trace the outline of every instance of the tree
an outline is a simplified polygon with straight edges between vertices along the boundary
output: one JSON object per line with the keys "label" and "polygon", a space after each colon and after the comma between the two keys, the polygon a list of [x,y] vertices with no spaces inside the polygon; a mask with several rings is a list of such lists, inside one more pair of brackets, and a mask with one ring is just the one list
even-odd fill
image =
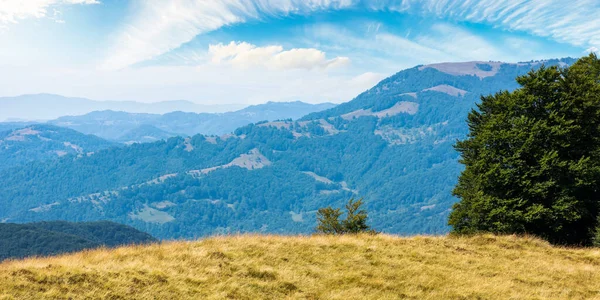
{"label": "tree", "polygon": [[516,79],[522,87],[512,92],[501,92],[494,95],[482,97],[482,102],[468,116],[469,135],[466,140],[459,141],[455,146],[462,156],[460,161],[465,167],[453,192],[460,200],[454,207],[448,220],[455,233],[492,232],[502,234],[535,234],[556,244],[588,245],[593,242],[598,222],[600,191],[600,61],[593,53],[567,68],[543,67]]}
{"label": "tree", "polygon": [[339,208],[335,209],[328,207],[319,209],[317,213],[318,225],[316,229],[317,232],[327,234],[354,234],[366,232],[374,232],[366,223],[368,216],[366,210],[362,209],[363,199],[360,199],[356,201],[352,197],[348,202],[345,207],[347,211],[345,220],[341,221],[339,219],[342,214],[341,210]]}
{"label": "tree", "polygon": [[317,213],[318,225],[316,229],[318,232],[326,234],[341,234],[345,233],[344,228],[340,222],[339,219],[342,213],[339,208],[335,209],[329,207],[319,209]]}
{"label": "tree", "polygon": [[363,203],[361,198],[357,201],[350,199],[346,206],[347,213],[346,218],[342,223],[343,227],[347,233],[355,234],[369,231],[370,229],[366,222],[368,216],[366,210],[362,209],[361,207]]}

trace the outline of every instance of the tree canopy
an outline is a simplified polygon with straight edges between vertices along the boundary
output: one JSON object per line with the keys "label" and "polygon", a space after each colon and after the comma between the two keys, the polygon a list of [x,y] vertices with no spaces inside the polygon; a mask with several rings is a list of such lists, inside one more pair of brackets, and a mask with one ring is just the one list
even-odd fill
{"label": "tree canopy", "polygon": [[455,145],[462,156],[460,161],[465,167],[453,192],[461,200],[454,207],[448,222],[456,233],[490,232],[504,234],[535,234],[557,244],[572,244],[583,245],[592,243],[597,228],[600,174],[600,61],[596,55],[590,54],[568,68],[552,67],[543,67],[517,78],[520,88],[512,92],[502,92],[482,97],[482,102],[468,115],[469,136]]}

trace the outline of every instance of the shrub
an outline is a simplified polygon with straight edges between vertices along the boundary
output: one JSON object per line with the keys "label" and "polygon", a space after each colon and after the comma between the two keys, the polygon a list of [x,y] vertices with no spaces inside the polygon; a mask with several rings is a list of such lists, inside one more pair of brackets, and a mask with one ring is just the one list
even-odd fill
{"label": "shrub", "polygon": [[363,199],[360,199],[356,201],[352,197],[345,206],[346,210],[346,219],[341,221],[339,219],[342,214],[341,209],[329,207],[318,209],[317,216],[318,224],[315,230],[319,233],[339,235],[340,234],[355,234],[368,232],[369,233],[376,233],[367,224],[367,220],[368,216],[366,210],[362,209]]}

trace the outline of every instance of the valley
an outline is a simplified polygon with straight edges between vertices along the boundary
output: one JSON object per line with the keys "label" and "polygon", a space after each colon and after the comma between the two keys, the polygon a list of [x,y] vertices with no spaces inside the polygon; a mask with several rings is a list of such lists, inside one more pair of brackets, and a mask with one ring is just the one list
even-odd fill
{"label": "valley", "polygon": [[[238,128],[231,135],[212,136],[196,135],[189,138],[176,137],[161,141],[108,149],[75,159],[66,157],[51,163],[33,162],[24,170],[7,170],[2,173],[7,189],[0,190],[0,198],[7,204],[0,209],[0,217],[10,222],[26,222],[59,219],[70,220],[110,220],[130,225],[163,239],[200,237],[220,233],[258,232],[284,234],[310,233],[314,225],[316,209],[328,205],[339,206],[352,196],[364,197],[373,227],[387,233],[402,234],[442,234],[448,232],[447,217],[454,202],[451,191],[461,170],[453,143],[467,134],[466,115],[483,95],[516,88],[515,77],[541,65],[537,62],[516,64],[492,63],[493,74],[476,68],[488,69],[487,64],[478,62],[421,66],[401,71],[350,101],[320,112],[310,113],[296,121],[259,122]],[[545,61],[549,65],[571,64],[573,59]],[[166,207],[156,203],[170,203]]]}
{"label": "valley", "polygon": [[600,299],[600,0],[507,1],[377,0],[0,0],[0,300],[59,299],[243,299],[463,299]]}

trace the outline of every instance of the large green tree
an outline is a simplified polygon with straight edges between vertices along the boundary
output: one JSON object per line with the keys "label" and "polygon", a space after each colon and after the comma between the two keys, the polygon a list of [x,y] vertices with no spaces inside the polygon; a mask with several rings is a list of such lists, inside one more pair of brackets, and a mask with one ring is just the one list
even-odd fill
{"label": "large green tree", "polygon": [[473,233],[480,232],[532,234],[542,237],[556,244],[584,245],[592,243],[598,220],[600,189],[600,62],[596,55],[591,54],[567,68],[543,67],[516,79],[522,87],[512,92],[504,92],[482,97],[482,102],[468,116],[469,135],[466,140],[457,142],[456,149],[462,154],[461,163],[466,166],[453,193],[460,199],[450,215],[449,222],[455,233]]}

